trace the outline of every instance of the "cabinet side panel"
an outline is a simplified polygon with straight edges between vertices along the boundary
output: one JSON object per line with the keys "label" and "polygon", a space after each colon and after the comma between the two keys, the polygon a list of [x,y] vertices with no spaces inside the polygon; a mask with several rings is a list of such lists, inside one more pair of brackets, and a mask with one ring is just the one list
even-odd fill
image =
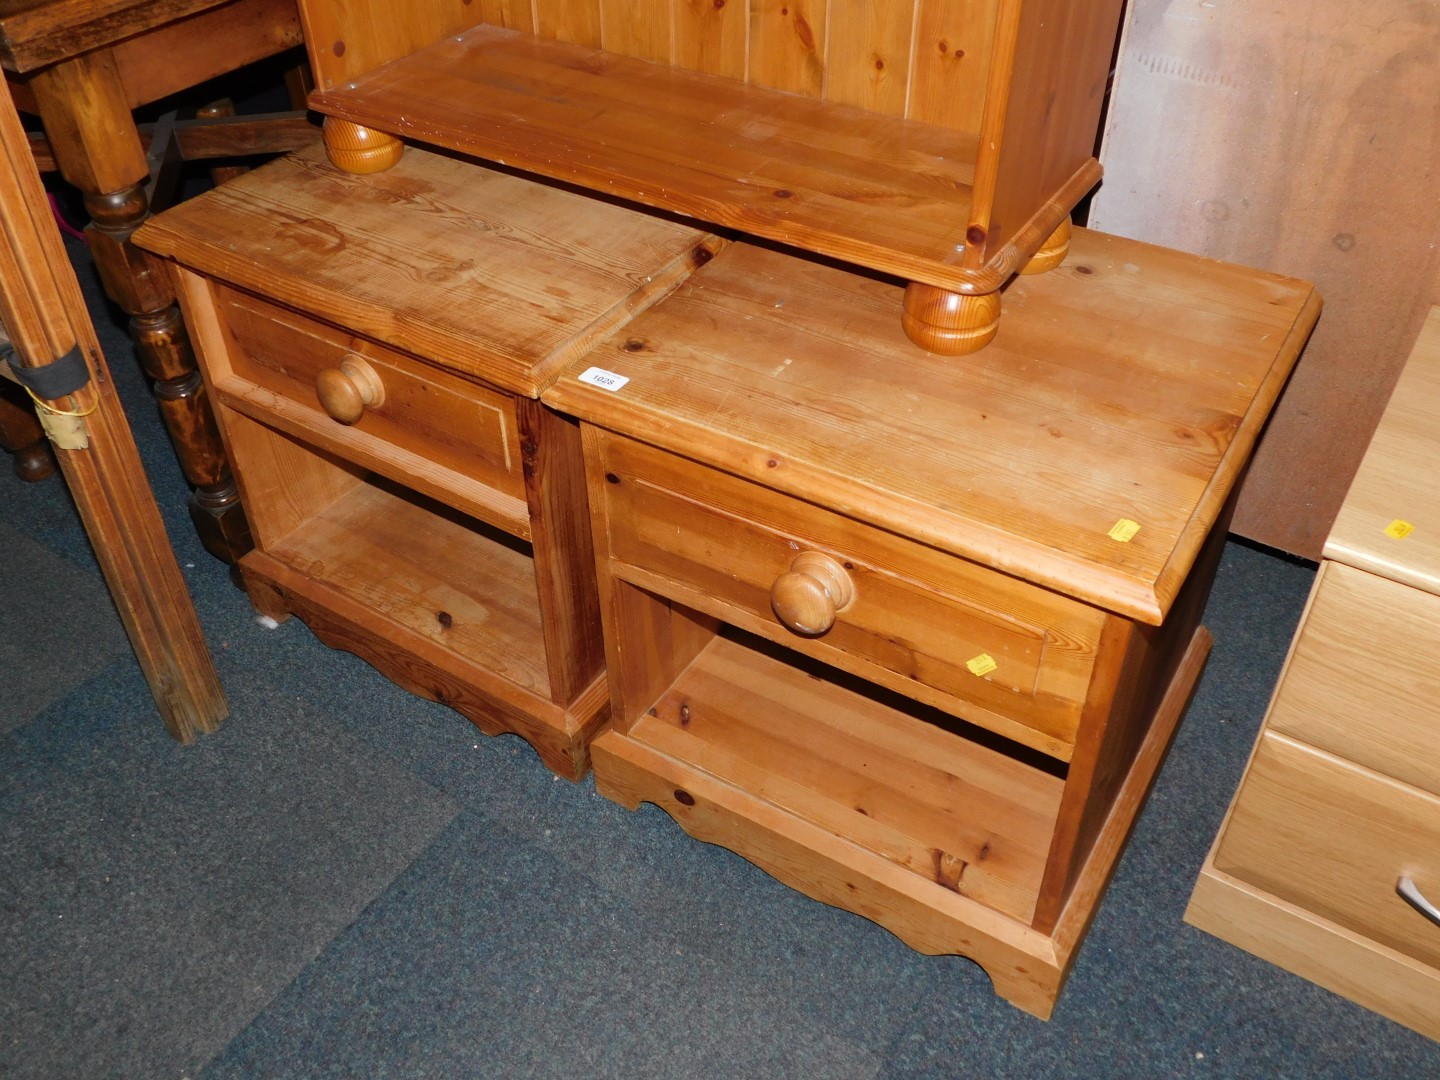
{"label": "cabinet side panel", "polygon": [[[1000,144],[993,172],[976,176],[976,202],[981,203],[981,188],[992,184],[986,251],[993,254],[1022,231],[1038,210],[1094,157],[1100,118],[1118,31],[1122,0],[1101,0],[1077,5],[1065,0],[1026,0],[1019,13],[1007,102],[1002,118],[992,111],[981,141]],[[997,54],[997,66],[1007,58]]]}

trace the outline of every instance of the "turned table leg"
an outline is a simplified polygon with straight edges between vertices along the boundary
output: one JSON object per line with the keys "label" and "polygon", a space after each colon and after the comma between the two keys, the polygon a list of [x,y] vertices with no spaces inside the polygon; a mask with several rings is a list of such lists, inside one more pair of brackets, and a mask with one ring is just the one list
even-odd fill
{"label": "turned table leg", "polygon": [[23,391],[13,384],[0,382],[0,447],[12,454],[15,474],[24,481],[35,482],[49,478],[56,472],[56,462],[45,434]]}
{"label": "turned table leg", "polygon": [[108,296],[130,316],[130,329],[141,365],[152,380],[159,407],[187,482],[191,485],[190,514],[204,547],[221,560],[232,564],[254,545],[169,279],[159,262],[129,241],[150,214],[144,183],[149,177],[149,166],[112,55],[104,48],[63,62],[36,74],[31,84],[59,171],[81,192],[92,221],[86,232],[96,267]]}
{"label": "turned table leg", "polygon": [[323,139],[329,160],[340,170],[354,174],[370,174],[385,171],[397,163],[403,154],[404,146],[402,141],[390,135],[347,121],[328,116],[323,123]]}

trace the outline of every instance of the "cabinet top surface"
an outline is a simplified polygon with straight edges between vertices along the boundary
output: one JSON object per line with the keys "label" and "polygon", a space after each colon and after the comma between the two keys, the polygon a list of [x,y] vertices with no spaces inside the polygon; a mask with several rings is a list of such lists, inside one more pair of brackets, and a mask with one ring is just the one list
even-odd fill
{"label": "cabinet top surface", "polygon": [[[669,296],[570,369],[544,395],[544,401],[584,419],[1146,622],[1162,621],[1230,491],[1319,312],[1319,300],[1308,283],[1078,229],[1067,262],[1051,273],[1017,278],[1006,291],[999,333],[992,345],[966,358],[929,355],[906,341],[900,326],[901,290],[897,285],[747,245],[732,245]],[[592,367],[630,380],[607,390],[580,379]]]}
{"label": "cabinet top surface", "polygon": [[318,144],[238,178],[153,218],[135,235],[138,244],[197,270],[501,387],[533,398],[569,362],[624,324],[634,311],[675,285],[716,241],[699,230],[469,163],[412,149],[390,171],[368,176],[347,175],[327,163]]}
{"label": "cabinet top surface", "polygon": [[1440,307],[1432,308],[1365,453],[1325,545],[1325,556],[1440,595],[1440,460]]}

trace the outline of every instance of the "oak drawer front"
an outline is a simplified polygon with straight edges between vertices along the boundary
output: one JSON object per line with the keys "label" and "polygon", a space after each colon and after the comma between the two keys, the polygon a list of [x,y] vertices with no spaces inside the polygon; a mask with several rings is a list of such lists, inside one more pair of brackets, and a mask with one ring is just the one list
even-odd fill
{"label": "oak drawer front", "polygon": [[[1103,614],[1083,605],[892,534],[630,440],[599,432],[609,550],[620,574],[643,587],[656,587],[653,577],[682,589],[674,597],[737,625],[1063,759],[1069,759],[1095,661]],[[854,595],[823,634],[798,633],[778,617],[771,593],[778,577],[794,570],[798,555],[817,552],[832,559],[849,579]]]}
{"label": "oak drawer front", "polygon": [[1440,795],[1440,598],[1346,565],[1327,561],[1323,565],[1275,698],[1267,726],[1389,776]]}
{"label": "oak drawer front", "polygon": [[1397,895],[1398,878],[1408,875],[1431,902],[1440,901],[1440,798],[1371,772],[1287,738],[1264,733],[1214,855],[1216,868],[1297,906],[1431,966],[1440,967],[1440,928]]}
{"label": "oak drawer front", "polygon": [[[218,389],[244,392],[244,386],[233,386],[232,379],[258,386],[303,407],[313,418],[313,425],[332,438],[369,437],[415,453],[443,469],[452,470],[510,496],[524,500],[524,482],[513,400],[506,395],[455,377],[391,349],[218,283],[215,287],[216,311],[228,337],[229,376],[218,379]],[[347,357],[357,355],[370,366],[384,388],[381,402],[365,406],[358,419],[347,425],[336,421],[323,410],[315,385],[323,371],[337,369]]]}

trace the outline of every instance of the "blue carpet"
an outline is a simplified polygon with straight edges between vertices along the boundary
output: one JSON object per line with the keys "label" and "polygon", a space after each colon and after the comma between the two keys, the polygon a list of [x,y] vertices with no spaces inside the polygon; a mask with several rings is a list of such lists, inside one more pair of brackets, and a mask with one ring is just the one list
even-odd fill
{"label": "blue carpet", "polygon": [[0,672],[26,673],[24,678],[7,678],[0,700],[0,738],[26,722],[52,702],[58,700],[130,649],[114,605],[103,602],[107,595],[96,566],[78,566],[8,525],[0,523],[0,597],[5,597],[6,615],[0,622]]}

